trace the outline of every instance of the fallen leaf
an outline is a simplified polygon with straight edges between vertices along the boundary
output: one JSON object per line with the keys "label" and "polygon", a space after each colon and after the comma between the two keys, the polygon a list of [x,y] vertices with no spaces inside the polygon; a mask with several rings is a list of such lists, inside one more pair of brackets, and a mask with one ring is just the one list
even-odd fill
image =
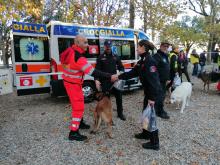
{"label": "fallen leaf", "polygon": [[117,164],[115,165],[123,165],[125,164],[121,161],[119,161],[115,163]]}
{"label": "fallen leaf", "polygon": [[71,104],[69,104],[65,106],[65,109],[70,109],[71,108]]}
{"label": "fallen leaf", "polygon": [[200,165],[199,162],[195,161],[197,162],[191,162],[190,165]]}
{"label": "fallen leaf", "polygon": [[58,134],[59,133],[59,129],[57,128],[53,128],[53,130],[51,132],[54,134]]}
{"label": "fallen leaf", "polygon": [[151,165],[157,165],[159,164],[155,161],[157,160],[153,160],[151,163]]}
{"label": "fallen leaf", "polygon": [[89,138],[85,140],[84,143],[89,143],[89,141],[90,143]]}
{"label": "fallen leaf", "polygon": [[70,117],[64,117],[64,122],[66,122],[70,120]]}
{"label": "fallen leaf", "polygon": [[99,145],[104,143],[100,140],[96,140],[96,144]]}
{"label": "fallen leaf", "polygon": [[117,151],[116,155],[119,157],[124,156],[123,152],[121,151]]}
{"label": "fallen leaf", "polygon": [[100,151],[104,153],[108,153],[109,151],[110,150],[106,147],[100,147],[99,146],[98,151]]}

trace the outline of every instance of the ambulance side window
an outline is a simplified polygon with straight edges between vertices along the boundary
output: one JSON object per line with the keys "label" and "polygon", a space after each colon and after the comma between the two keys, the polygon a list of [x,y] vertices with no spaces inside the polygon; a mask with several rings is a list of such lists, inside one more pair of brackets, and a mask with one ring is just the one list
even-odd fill
{"label": "ambulance side window", "polygon": [[116,40],[111,41],[113,42],[112,51],[119,56],[121,60],[134,60],[135,58],[135,50],[134,41],[128,41]]}
{"label": "ambulance side window", "polygon": [[49,55],[48,38],[46,37],[37,37],[19,36],[14,36],[14,44],[15,56],[15,60],[18,62],[48,62],[49,60]]}
{"label": "ambulance side window", "polygon": [[59,54],[60,54],[66,49],[69,47],[71,47],[74,43],[74,39],[72,38],[58,38],[58,40]]}

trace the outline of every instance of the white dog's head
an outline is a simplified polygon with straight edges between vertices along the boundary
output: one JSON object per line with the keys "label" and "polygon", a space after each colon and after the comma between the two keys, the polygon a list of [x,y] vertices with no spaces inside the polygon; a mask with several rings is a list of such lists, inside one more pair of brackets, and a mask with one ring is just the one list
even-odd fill
{"label": "white dog's head", "polygon": [[174,94],[171,94],[170,101],[171,104],[177,103],[181,102],[181,98],[180,98]]}
{"label": "white dog's head", "polygon": [[171,97],[170,100],[171,105],[172,104],[176,102],[176,101],[175,97]]}

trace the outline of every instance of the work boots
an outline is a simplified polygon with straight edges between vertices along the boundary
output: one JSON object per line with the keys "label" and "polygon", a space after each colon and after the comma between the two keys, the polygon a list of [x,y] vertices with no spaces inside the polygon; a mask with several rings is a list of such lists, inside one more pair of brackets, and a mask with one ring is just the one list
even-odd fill
{"label": "work boots", "polygon": [[144,129],[143,129],[142,133],[136,134],[135,133],[135,138],[140,139],[146,139],[146,140],[150,139],[150,134],[151,136],[150,132]]}
{"label": "work boots", "polygon": [[124,121],[126,120],[125,116],[122,114],[121,114],[117,116],[119,117],[119,118]]}
{"label": "work boots", "polygon": [[165,112],[162,108],[162,110],[158,112],[159,111],[156,111],[156,115],[161,118],[165,119],[169,119],[170,118],[166,111]]}
{"label": "work boots", "polygon": [[83,117],[80,123],[79,128],[80,129],[90,129],[90,126],[83,121]]}
{"label": "work boots", "polygon": [[156,109],[155,107],[156,113],[156,115],[161,118],[164,119],[168,119],[171,117],[167,114],[166,110],[165,112],[163,108],[158,108]]}
{"label": "work boots", "polygon": [[169,119],[170,118],[166,111],[164,109],[163,103],[159,102],[156,102],[154,108],[155,106],[155,111],[157,116],[163,119]]}
{"label": "work boots", "polygon": [[159,141],[158,130],[155,131],[151,132],[150,133],[150,142],[144,143],[143,142],[142,146],[144,149],[148,149],[159,150]]}
{"label": "work boots", "polygon": [[69,134],[69,140],[72,141],[74,140],[79,141],[83,141],[87,139],[87,136],[81,135],[77,129],[77,131],[73,131],[71,130]]}
{"label": "work boots", "polygon": [[126,120],[126,118],[123,114],[123,110],[122,109],[118,109],[117,107],[117,111],[118,117],[119,118],[124,121]]}

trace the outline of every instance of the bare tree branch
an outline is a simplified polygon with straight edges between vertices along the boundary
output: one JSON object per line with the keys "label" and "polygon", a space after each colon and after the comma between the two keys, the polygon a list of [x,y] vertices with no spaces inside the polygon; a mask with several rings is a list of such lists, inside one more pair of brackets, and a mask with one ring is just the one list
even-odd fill
{"label": "bare tree branch", "polygon": [[209,16],[208,15],[205,10],[204,5],[201,5],[204,4],[204,1],[202,0],[201,4],[199,4],[200,1],[196,1],[198,6],[199,6],[201,11],[197,11],[196,9],[196,5],[193,5],[195,4],[191,1],[193,0],[189,0],[189,2],[191,6],[191,7],[188,8],[198,14],[205,16]]}

